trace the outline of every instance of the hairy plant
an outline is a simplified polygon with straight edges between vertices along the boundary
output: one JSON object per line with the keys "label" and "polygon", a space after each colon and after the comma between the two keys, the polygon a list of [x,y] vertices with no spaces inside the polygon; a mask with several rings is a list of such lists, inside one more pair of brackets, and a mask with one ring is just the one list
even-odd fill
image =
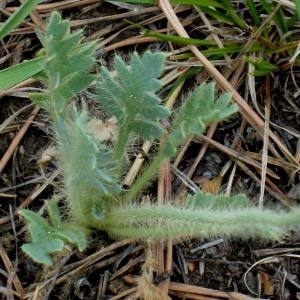
{"label": "hairy plant", "polygon": [[[115,72],[102,68],[98,78],[87,74],[94,61],[95,43],[81,44],[81,32],[70,33],[69,23],[62,20],[58,13],[53,13],[51,17],[45,33],[38,34],[44,48],[45,61],[39,77],[47,89],[46,93],[33,95],[32,100],[48,111],[53,119],[53,128],[59,151],[59,165],[63,173],[64,189],[63,194],[58,198],[64,198],[68,208],[68,216],[62,220],[56,195],[48,204],[49,222],[30,210],[22,210],[21,214],[27,221],[32,239],[30,243],[23,245],[22,249],[37,262],[51,265],[51,254],[63,249],[65,243],[75,245],[81,252],[86,246],[86,236],[92,228],[103,230],[118,238],[128,237],[143,240],[150,238],[155,239],[195,237],[207,237],[219,235],[246,238],[257,237],[265,239],[279,239],[292,226],[299,223],[300,212],[298,208],[290,212],[277,212],[270,210],[262,210],[254,207],[244,195],[228,196],[222,195],[216,196],[200,192],[189,196],[181,206],[171,203],[164,205],[140,203],[138,197],[164,161],[173,157],[178,146],[194,135],[201,134],[211,122],[222,121],[237,111],[237,106],[231,102],[231,94],[225,93],[216,99],[214,83],[205,83],[199,86],[189,95],[179,111],[173,117],[167,129],[163,125],[172,112],[164,107],[156,93],[162,85],[158,78],[162,73],[164,62],[164,54],[147,51],[141,57],[134,52],[128,65],[121,57],[116,56],[114,64]],[[114,146],[110,147],[98,140],[91,131],[89,124],[89,115],[87,111],[77,109],[72,100],[77,93],[85,89],[95,79],[97,83],[97,93],[94,100],[118,120],[119,131]],[[160,139],[162,143],[151,161],[128,190],[122,189],[119,183],[122,179],[123,161],[126,152],[128,140],[134,134],[146,140]]]}

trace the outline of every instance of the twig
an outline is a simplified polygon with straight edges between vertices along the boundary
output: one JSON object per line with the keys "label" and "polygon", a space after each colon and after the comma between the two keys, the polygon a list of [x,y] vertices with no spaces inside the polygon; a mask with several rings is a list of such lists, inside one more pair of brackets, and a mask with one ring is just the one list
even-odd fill
{"label": "twig", "polygon": [[40,108],[39,107],[35,107],[32,112],[29,118],[26,120],[24,124],[11,143],[0,161],[0,172],[1,174],[14,152],[17,147],[27,131],[31,124],[34,119],[39,111]]}

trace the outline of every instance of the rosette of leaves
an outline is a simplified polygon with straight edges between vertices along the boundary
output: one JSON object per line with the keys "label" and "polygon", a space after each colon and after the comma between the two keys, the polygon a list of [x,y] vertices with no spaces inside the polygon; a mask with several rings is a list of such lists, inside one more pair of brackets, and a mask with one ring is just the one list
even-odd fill
{"label": "rosette of leaves", "polygon": [[[267,239],[278,239],[292,226],[299,224],[300,210],[296,209],[290,212],[278,212],[270,210],[262,210],[255,207],[242,195],[232,196],[221,195],[215,196],[201,192],[187,197],[186,201],[181,207],[172,203],[160,206],[154,203],[146,205],[140,203],[138,197],[165,160],[174,157],[178,146],[194,135],[201,134],[211,122],[222,121],[237,111],[237,106],[231,102],[231,94],[225,93],[216,98],[214,83],[205,83],[195,88],[171,122],[170,130],[166,130],[162,124],[170,114],[169,110],[163,107],[161,99],[156,95],[161,85],[159,78],[164,66],[164,54],[148,52],[141,56],[135,53],[128,64],[118,55],[115,59],[115,73],[105,68],[101,69],[95,100],[110,114],[117,119],[119,130],[116,142],[111,148],[97,140],[90,130],[88,112],[79,110],[73,105],[68,105],[74,96],[93,81],[93,76],[87,74],[94,60],[94,44],[80,44],[81,33],[70,33],[69,23],[55,13],[51,17],[45,33],[39,34],[47,58],[44,64],[44,71],[38,76],[48,89],[45,93],[33,96],[33,101],[50,112],[53,118],[53,127],[59,151],[59,166],[62,170],[64,187],[61,197],[66,200],[69,215],[67,219],[61,220],[57,201],[50,202],[49,221],[28,210],[20,211],[27,221],[32,240],[23,246],[23,250],[35,260],[47,264],[51,263],[51,254],[61,250],[66,243],[74,244],[81,252],[86,246],[86,235],[91,228],[103,230],[118,238],[128,237],[144,240],[149,238],[156,239],[195,237],[208,237],[220,235],[244,238],[257,237]],[[133,133],[147,140],[161,139],[163,141],[150,162],[139,175],[137,181],[127,190],[122,190],[120,184],[124,157],[128,141]]]}

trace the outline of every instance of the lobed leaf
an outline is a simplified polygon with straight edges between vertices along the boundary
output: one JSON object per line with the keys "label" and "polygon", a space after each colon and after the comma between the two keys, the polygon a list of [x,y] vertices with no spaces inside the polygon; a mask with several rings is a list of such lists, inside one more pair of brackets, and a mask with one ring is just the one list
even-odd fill
{"label": "lobed leaf", "polygon": [[74,245],[82,252],[86,247],[86,230],[78,225],[69,223],[70,224],[64,224],[61,220],[60,213],[57,205],[57,201],[51,201],[47,206],[50,222],[50,224],[44,219],[36,213],[32,211],[24,209],[19,212],[26,220],[31,237],[31,243],[27,243],[22,246],[22,250],[36,262],[48,265],[52,265],[52,261],[51,254],[63,250],[66,241],[67,242]]}
{"label": "lobed leaf", "polygon": [[136,52],[132,55],[129,66],[124,62],[121,57],[116,56],[114,64],[117,74],[115,77],[104,66],[101,71],[101,76],[99,81],[97,95],[94,99],[101,104],[103,108],[117,118],[122,135],[126,136],[123,140],[127,140],[131,133],[135,133],[147,140],[152,140],[159,137],[163,131],[159,121],[166,118],[170,115],[170,111],[161,105],[161,100],[155,94],[161,86],[161,82],[157,78],[162,72],[164,60],[164,55],[160,53],[152,53],[148,51],[140,58]]}
{"label": "lobed leaf", "polygon": [[69,101],[73,97],[79,92],[83,90],[94,80],[94,76],[90,75],[89,71],[95,61],[94,53],[95,51],[95,42],[84,43],[86,44],[81,43],[82,31],[78,31],[73,33],[70,32],[70,25],[69,21],[63,20],[58,12],[52,12],[49,22],[46,28],[46,32],[37,31],[37,34],[44,48],[45,58],[42,63],[42,67],[43,71],[37,75],[38,79],[44,83],[48,89],[46,94],[42,94],[39,98],[36,94],[32,99],[51,112],[52,114],[57,115],[64,112]]}
{"label": "lobed leaf", "polygon": [[116,166],[117,162],[113,160],[111,150],[103,144],[99,144],[94,136],[90,133],[89,120],[85,112],[79,113],[74,106],[67,118],[58,118],[54,124],[54,130],[56,134],[60,156],[60,163],[64,177],[65,190],[71,209],[72,216],[82,224],[92,224],[92,215],[96,209],[99,215],[104,215],[110,204],[111,203],[103,201],[108,197],[112,197],[113,194],[121,191],[120,187],[117,183]]}
{"label": "lobed leaf", "polygon": [[196,88],[182,106],[172,125],[172,131],[167,139],[165,150],[168,155],[174,155],[177,146],[193,135],[201,134],[211,122],[224,120],[237,111],[237,105],[232,103],[231,102],[231,96],[228,92],[223,94],[215,101],[215,83],[204,83]]}
{"label": "lobed leaf", "polygon": [[36,243],[27,243],[21,246],[22,250],[36,262],[47,265],[51,266],[52,264],[52,259],[50,254],[57,252],[62,251],[64,247],[64,243],[61,239],[53,237],[54,236],[45,236],[45,238],[43,241]]}
{"label": "lobed leaf", "polygon": [[199,192],[193,195],[188,195],[186,201],[186,207],[198,209],[198,208],[223,209],[228,210],[226,209],[242,208],[246,208],[251,206],[249,199],[245,195],[241,194],[231,196],[222,194],[220,195],[215,195],[203,192]]}

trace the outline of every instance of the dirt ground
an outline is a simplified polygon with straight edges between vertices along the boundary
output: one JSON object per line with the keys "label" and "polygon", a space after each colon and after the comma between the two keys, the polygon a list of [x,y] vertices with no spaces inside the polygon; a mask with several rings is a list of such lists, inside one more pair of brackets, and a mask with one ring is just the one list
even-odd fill
{"label": "dirt ground", "polygon": [[[17,213],[20,208],[28,207],[35,211],[42,211],[45,203],[60,186],[60,177],[53,147],[53,141],[49,117],[44,111],[33,106],[28,99],[31,88],[38,88],[40,84],[27,82],[23,86],[1,93],[0,108],[0,235],[0,299],[135,299],[139,291],[137,284],[141,278],[141,271],[145,266],[145,252],[150,251],[155,262],[149,267],[148,273],[158,291],[154,299],[166,299],[166,293],[172,299],[300,299],[300,234],[296,229],[283,240],[273,243],[225,239],[221,236],[205,240],[173,241],[145,244],[129,240],[115,241],[102,232],[91,233],[87,250],[83,254],[70,248],[55,258],[56,264],[51,268],[38,265],[25,256],[20,247],[27,239],[24,222]],[[141,36],[140,29],[129,24],[125,18],[136,24],[142,23],[152,30],[167,29],[174,34],[162,11],[158,7],[93,1],[44,1],[35,12],[37,21],[32,14],[28,20],[0,44],[0,68],[2,69],[33,57],[41,47],[32,29],[39,24],[43,25],[56,5],[65,18],[72,20],[74,29],[82,28],[87,40],[98,40],[98,63],[109,66],[115,53],[126,56],[133,51],[143,52],[148,49],[173,53],[184,53],[185,46]],[[187,191],[183,184],[171,170],[175,162],[178,170],[187,174],[194,168],[190,178],[195,184],[212,193],[223,193],[230,189],[232,195],[243,191],[254,203],[258,203],[262,186],[261,169],[250,163],[262,164],[264,139],[247,121],[247,115],[243,112],[217,126],[211,137],[197,137],[185,145],[186,151],[179,151],[180,155],[168,164],[161,176],[168,182],[167,190],[174,197]],[[252,108],[260,118],[264,119],[268,104],[270,111],[270,129],[292,155],[293,161],[273,141],[269,141],[269,161],[265,183],[264,206],[276,209],[287,209],[300,201],[299,165],[300,161],[300,68],[296,63],[293,68],[286,67],[265,77],[256,77],[255,84],[257,93],[256,104],[250,96],[246,65],[240,62],[231,72],[230,80],[243,97],[247,98]],[[193,19],[196,10],[184,7],[178,14],[182,22],[187,21],[186,28],[193,38],[211,38],[199,19]],[[201,68],[197,74],[185,84],[174,107],[179,106],[185,95],[195,84],[211,78],[207,70]],[[174,61],[170,55],[165,73],[171,75],[198,61],[194,57],[174,66]],[[77,98],[89,106],[92,114],[99,115],[102,111],[91,102],[88,93],[83,93]],[[3,1],[0,5],[0,22],[6,19],[4,12],[11,12],[17,1]],[[158,182],[154,181],[147,193],[151,198],[156,199],[162,178]],[[135,140],[130,158],[132,164],[142,144]],[[170,79],[161,92],[163,97],[167,95],[175,80]],[[235,27],[224,26],[224,35],[236,36]],[[225,62],[217,67],[223,75],[228,73],[228,66]],[[289,63],[279,54],[272,57],[280,63]],[[278,157],[270,149],[273,145],[278,153]],[[245,42],[249,37],[246,32],[242,36]],[[230,54],[228,59],[236,58],[238,54]],[[75,3],[70,8],[64,2]]]}

